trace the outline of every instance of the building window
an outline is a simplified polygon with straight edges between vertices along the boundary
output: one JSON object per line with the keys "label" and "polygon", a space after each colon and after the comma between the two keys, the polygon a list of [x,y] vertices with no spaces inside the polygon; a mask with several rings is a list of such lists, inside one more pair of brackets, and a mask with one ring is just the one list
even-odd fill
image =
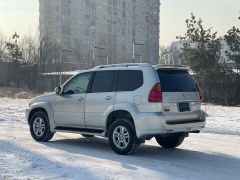
{"label": "building window", "polygon": [[62,35],[71,35],[71,27],[66,25],[62,25]]}

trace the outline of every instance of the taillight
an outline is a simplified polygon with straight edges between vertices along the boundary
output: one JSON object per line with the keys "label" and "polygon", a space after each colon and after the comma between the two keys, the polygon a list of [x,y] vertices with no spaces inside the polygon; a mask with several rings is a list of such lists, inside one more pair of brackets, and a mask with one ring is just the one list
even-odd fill
{"label": "taillight", "polygon": [[202,100],[202,96],[198,85],[196,82],[196,87],[200,97],[200,100]]}
{"label": "taillight", "polygon": [[151,102],[162,102],[162,92],[160,83],[158,83],[154,85],[149,94],[148,101]]}

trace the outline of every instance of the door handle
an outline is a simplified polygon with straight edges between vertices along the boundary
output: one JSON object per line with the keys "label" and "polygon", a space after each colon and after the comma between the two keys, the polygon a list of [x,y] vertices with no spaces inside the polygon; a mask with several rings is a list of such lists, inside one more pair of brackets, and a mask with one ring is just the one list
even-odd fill
{"label": "door handle", "polygon": [[108,96],[104,98],[106,99],[104,100],[110,100],[114,98],[112,96]]}
{"label": "door handle", "polygon": [[78,98],[78,101],[83,101],[84,99],[85,98],[82,97]]}

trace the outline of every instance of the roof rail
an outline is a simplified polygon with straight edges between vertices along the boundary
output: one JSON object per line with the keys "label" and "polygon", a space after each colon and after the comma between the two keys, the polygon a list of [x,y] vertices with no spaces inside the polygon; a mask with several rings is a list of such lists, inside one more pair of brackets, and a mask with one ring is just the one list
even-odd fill
{"label": "roof rail", "polygon": [[156,64],[158,65],[154,65],[153,68],[156,69],[176,69],[174,68],[178,69],[185,70],[190,70],[190,66],[184,65],[173,65],[169,64],[171,65],[163,64]]}
{"label": "roof rail", "polygon": [[117,64],[103,65],[98,66],[92,69],[110,68],[117,67],[128,67],[132,66],[147,67],[151,67],[151,65],[147,63],[125,63],[121,64]]}

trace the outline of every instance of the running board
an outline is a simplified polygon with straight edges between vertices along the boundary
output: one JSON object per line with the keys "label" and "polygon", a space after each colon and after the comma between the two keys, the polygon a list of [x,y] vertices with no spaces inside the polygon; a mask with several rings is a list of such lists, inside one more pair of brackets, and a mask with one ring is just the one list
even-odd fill
{"label": "running board", "polygon": [[61,131],[66,132],[64,131],[68,132],[83,133],[98,134],[100,134],[104,132],[104,130],[96,129],[81,128],[67,127],[57,126],[59,127],[57,127],[53,130],[57,131]]}

